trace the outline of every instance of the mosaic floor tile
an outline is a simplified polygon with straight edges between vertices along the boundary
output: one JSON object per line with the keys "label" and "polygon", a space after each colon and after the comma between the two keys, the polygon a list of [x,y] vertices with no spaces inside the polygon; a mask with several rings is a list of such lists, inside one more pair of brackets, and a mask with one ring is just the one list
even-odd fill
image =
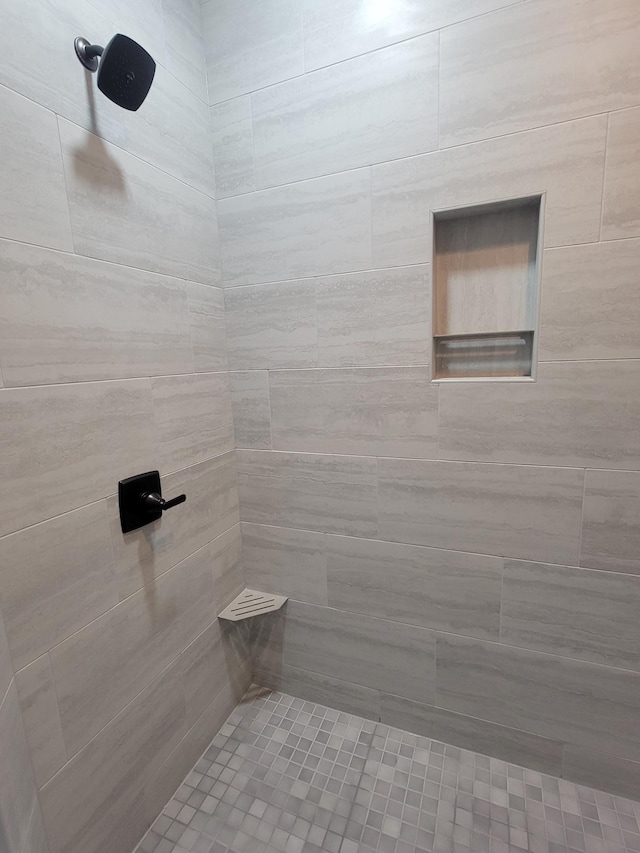
{"label": "mosaic floor tile", "polygon": [[261,695],[237,707],[139,845],[137,853],[446,853],[640,853],[640,804],[601,792],[279,693]]}

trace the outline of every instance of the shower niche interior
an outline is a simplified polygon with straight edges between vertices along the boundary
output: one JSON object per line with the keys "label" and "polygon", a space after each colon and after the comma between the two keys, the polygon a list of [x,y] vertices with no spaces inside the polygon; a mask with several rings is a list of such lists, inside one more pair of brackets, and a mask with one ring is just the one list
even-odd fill
{"label": "shower niche interior", "polygon": [[437,380],[490,379],[535,379],[536,332],[538,323],[539,284],[541,260],[543,196],[535,196],[463,208],[433,212],[433,378]]}

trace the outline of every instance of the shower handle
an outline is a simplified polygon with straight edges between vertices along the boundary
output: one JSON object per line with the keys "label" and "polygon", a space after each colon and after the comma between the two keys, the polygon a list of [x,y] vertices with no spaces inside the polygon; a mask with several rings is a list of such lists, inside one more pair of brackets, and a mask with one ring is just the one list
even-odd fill
{"label": "shower handle", "polygon": [[174,507],[185,502],[187,498],[185,494],[180,495],[168,501],[163,498],[156,492],[145,492],[140,495],[142,501],[147,509],[151,511],[164,511]]}

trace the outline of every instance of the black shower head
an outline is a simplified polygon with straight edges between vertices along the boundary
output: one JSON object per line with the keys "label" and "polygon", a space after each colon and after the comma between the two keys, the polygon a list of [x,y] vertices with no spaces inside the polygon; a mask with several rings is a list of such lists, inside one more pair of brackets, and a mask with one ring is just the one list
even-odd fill
{"label": "black shower head", "polygon": [[75,44],[76,54],[84,66],[93,72],[98,71],[97,81],[99,89],[113,102],[126,109],[133,111],[137,110],[145,99],[151,87],[155,73],[156,63],[147,51],[136,42],[124,35],[116,34],[105,47],[90,44],[86,39],[76,37]]}

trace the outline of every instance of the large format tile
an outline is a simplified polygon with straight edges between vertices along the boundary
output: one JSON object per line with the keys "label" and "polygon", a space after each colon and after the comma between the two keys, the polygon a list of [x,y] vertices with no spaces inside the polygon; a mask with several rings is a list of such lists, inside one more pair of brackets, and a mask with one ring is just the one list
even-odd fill
{"label": "large format tile", "polygon": [[166,65],[168,70],[203,101],[207,102],[207,83],[205,53],[203,39],[201,13],[201,5],[199,0],[162,0],[162,12],[165,34]]}
{"label": "large format tile", "polygon": [[316,300],[314,280],[279,283],[229,289],[225,290],[225,309],[227,329],[229,366],[231,370],[316,367],[317,361]]}
{"label": "large format tile", "polygon": [[253,524],[244,522],[242,526],[242,558],[246,585],[251,588],[275,594],[280,594],[296,600],[319,605],[327,605],[327,580],[325,566],[324,541],[328,538],[322,533]]}
{"label": "large format tile", "polygon": [[60,147],[55,116],[45,109],[0,85],[0,112],[3,117],[3,130],[0,140],[0,160],[3,166],[0,176],[0,236],[6,238],[69,250],[73,248]]}
{"label": "large format tile", "polygon": [[161,461],[161,474],[193,466],[207,459],[233,450],[233,422],[228,373],[201,373],[189,375],[151,379],[151,388],[156,427],[157,450]]}
{"label": "large format tile", "polygon": [[269,374],[272,440],[274,449],[303,452],[437,458],[438,450],[437,424],[438,412],[438,386],[431,383],[426,368],[403,368],[345,369],[274,371]]}
{"label": "large format tile", "polygon": [[262,524],[365,536],[375,535],[377,528],[376,512],[377,502],[376,459],[339,456],[301,454],[243,450],[238,452],[239,486],[242,520]]}
{"label": "large format tile", "polygon": [[499,558],[378,541],[332,536],[325,538],[328,602],[331,607],[358,612],[386,619],[488,639],[497,639],[499,631],[502,562]]}
{"label": "large format tile", "polygon": [[34,806],[27,834],[27,839],[24,850],[30,853],[49,853],[49,849],[47,841],[46,834],[39,802],[37,802]]}
{"label": "large format tile", "polygon": [[75,250],[80,254],[213,285],[219,280],[215,206],[213,199],[69,122],[59,119]]}
{"label": "large format tile", "polygon": [[372,189],[374,265],[386,266],[429,262],[431,258],[431,210],[477,204],[506,198],[525,197],[546,193],[545,218],[545,245],[555,246],[598,241],[600,229],[600,209],[607,123],[606,117],[601,116],[432,153],[372,167]]}
{"label": "large format tile", "polygon": [[226,371],[228,366],[227,361],[226,330],[224,308],[224,295],[222,289],[190,282],[185,282],[191,331],[191,341],[193,352],[194,367],[196,372]]}
{"label": "large format tile", "polygon": [[430,360],[430,323],[431,285],[429,267],[424,265],[394,269],[373,271],[321,278],[316,283],[318,338],[318,362],[320,367],[338,367],[428,364]]}
{"label": "large format tile", "polygon": [[14,669],[3,619],[1,609],[0,610],[0,703],[4,697],[14,676]]}
{"label": "large format tile", "polygon": [[493,758],[516,763],[542,772],[560,775],[562,771],[563,743],[469,716],[459,714],[389,694],[383,694],[381,698],[381,722],[398,727],[410,732],[468,750],[472,750]]}
{"label": "large format tile", "polygon": [[215,104],[304,72],[301,0],[267,0],[257,5],[250,0],[204,0],[202,7],[202,23],[206,53],[210,103]]}
{"label": "large format tile", "polygon": [[554,654],[632,670],[640,670],[640,626],[636,615],[640,606],[640,578],[622,574],[561,566],[507,560],[505,564],[502,594],[501,629],[500,637],[503,642]]}
{"label": "large format tile", "polygon": [[640,12],[634,0],[618,0],[604,8],[598,0],[539,0],[535,2],[517,3],[502,11],[450,27],[441,33],[440,145],[447,146],[570,120],[637,104],[636,90],[640,81],[640,63],[636,48],[640,32]]}
{"label": "large format tile", "polygon": [[33,776],[29,748],[24,731],[17,691],[13,682],[4,698],[0,700],[0,765],[2,769],[0,776],[0,840],[8,853],[31,853],[26,847],[31,813],[37,802],[37,791]]}
{"label": "large format tile", "polygon": [[213,149],[217,198],[225,198],[256,190],[254,170],[253,134],[251,110],[251,98],[247,95],[215,105],[210,108],[211,134]]}
{"label": "large format tile", "polygon": [[22,715],[36,780],[38,787],[42,787],[67,761],[67,757],[59,715],[57,701],[50,664],[49,656],[45,654],[16,674],[16,684],[19,695]]}
{"label": "large format tile", "polygon": [[118,597],[105,501],[100,501],[4,537],[0,538],[0,601],[16,671],[33,661],[117,603]]}
{"label": "large format tile", "polygon": [[256,187],[261,188],[293,182],[431,151],[437,148],[438,92],[438,35],[434,33],[302,76],[256,93],[251,97]]}
{"label": "large format tile", "polygon": [[640,128],[640,108],[610,114],[605,171],[605,180],[603,204],[602,239],[615,239],[626,237],[640,236],[640,202],[638,201],[640,189],[640,180],[636,167],[636,144]]}
{"label": "large format tile", "polygon": [[640,400],[635,393],[640,384],[640,360],[629,361],[561,362],[539,364],[537,382],[493,383],[447,383],[440,386],[440,458],[492,462],[505,462],[583,467],[624,468],[640,469],[640,434],[637,428],[640,417]]}
{"label": "large format tile", "polygon": [[380,538],[469,552],[570,564],[577,562],[584,472],[580,470],[525,466],[381,459],[379,463]]}
{"label": "large format tile", "polygon": [[305,67],[307,71],[330,64],[404,40],[513,3],[520,0],[417,0],[399,0],[391,5],[377,4],[362,4],[361,0],[304,0]]}
{"label": "large format tile", "polygon": [[[435,654],[435,634],[418,627],[374,618],[359,614],[290,601],[282,615],[282,664],[373,689],[396,693],[430,704],[434,700]],[[258,636],[255,650],[259,669],[261,654],[269,655],[269,636],[265,631],[266,639]]]}
{"label": "large format tile", "polygon": [[371,268],[371,215],[370,172],[367,168],[218,201],[218,211],[225,286],[235,286]]}
{"label": "large format tile", "polygon": [[637,722],[640,711],[640,674],[624,670],[452,635],[439,635],[437,641],[437,706],[550,738],[636,760],[640,759],[640,733]]}
{"label": "large format tile", "polygon": [[148,825],[145,815],[143,793],[145,785],[155,774],[185,734],[186,724],[183,690],[179,674],[174,666],[163,673],[114,719],[43,788],[40,795],[45,822],[53,853],[111,853],[131,850],[139,840]]}
{"label": "large format tile", "polygon": [[606,471],[586,471],[583,522],[580,561],[581,565],[603,570],[640,575],[640,526],[638,522],[640,510],[640,472]]}
{"label": "large format tile", "polygon": [[0,358],[5,386],[33,385],[191,372],[193,367],[187,299],[180,282],[151,273],[62,253],[5,241],[0,246],[0,296],[3,308],[0,320]]}
{"label": "large format tile", "polygon": [[239,522],[238,498],[234,454],[229,453],[162,477],[163,495],[169,499],[181,493],[187,494],[187,500],[154,523],[127,534],[121,532],[117,496],[110,497],[107,502],[119,593],[122,600],[145,586],[153,583],[155,579],[218,536]]}
{"label": "large format tile", "polygon": [[233,412],[235,442],[236,447],[250,449],[271,449],[270,401],[269,396],[269,383],[267,371],[252,370],[241,372],[233,372],[229,374]]}
{"label": "large format tile", "polygon": [[52,650],[50,655],[64,738],[68,754],[73,756],[199,635],[214,619],[213,579],[209,549],[205,547],[159,579],[151,589],[143,589],[118,605]]}
{"label": "large format tile", "polygon": [[640,290],[637,286],[637,271],[640,265],[640,240],[621,240],[612,242],[547,250],[544,257],[539,344],[539,360],[544,361],[586,359],[640,358]]}
{"label": "large format tile", "polygon": [[639,787],[640,773],[640,763],[594,751],[584,749],[567,744],[564,749],[562,778],[568,779],[580,785],[585,785],[621,796],[637,800]]}
{"label": "large format tile", "polygon": [[4,448],[0,460],[0,477],[3,487],[0,503],[0,534],[5,534],[84,505],[117,491],[118,479],[153,467],[149,429],[152,420],[150,388],[146,380],[115,381],[1,390],[0,445]]}
{"label": "large format tile", "polygon": [[209,547],[213,576],[213,584],[214,604],[216,613],[224,609],[245,587],[245,581],[242,563],[242,544],[240,524],[238,523],[212,540]]}

